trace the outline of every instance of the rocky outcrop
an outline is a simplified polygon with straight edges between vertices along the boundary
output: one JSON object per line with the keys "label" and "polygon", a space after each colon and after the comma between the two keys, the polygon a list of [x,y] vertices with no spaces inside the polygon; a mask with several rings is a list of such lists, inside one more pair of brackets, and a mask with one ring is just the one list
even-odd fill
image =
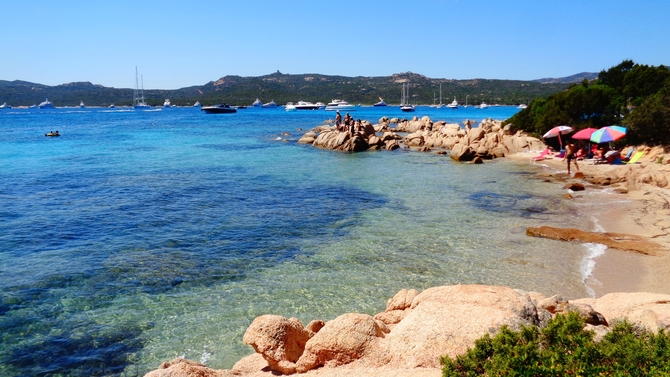
{"label": "rocky outcrop", "polygon": [[[255,318],[242,339],[254,348],[257,353],[244,358],[230,370],[214,370],[194,361],[176,359],[162,364],[160,368],[147,374],[148,377],[187,376],[219,377],[226,376],[258,376],[315,372],[317,376],[366,375],[412,375],[413,369],[423,375],[440,375],[440,357],[446,355],[453,357],[463,353],[485,334],[495,334],[504,324],[516,330],[523,325],[544,325],[555,314],[577,311],[585,319],[589,328],[595,330],[598,339],[609,331],[609,326],[624,318],[641,325],[653,331],[670,328],[670,294],[622,293],[609,294],[597,299],[566,300],[559,296],[547,297],[537,292],[525,292],[505,287],[476,285],[455,285],[430,288],[420,293],[415,290],[402,290],[388,301],[385,311],[374,316],[355,313],[345,314],[327,322],[313,321],[304,328],[296,318],[289,319],[273,315],[266,315]],[[328,375],[327,370],[335,371]]]}
{"label": "rocky outcrop", "polygon": [[537,228],[533,227],[526,228],[526,234],[529,236],[546,238],[564,241],[573,241],[585,243],[595,243],[602,244],[610,248],[650,255],[661,255],[663,248],[658,244],[650,241],[645,237],[635,235],[605,232],[588,232],[573,228],[560,228],[548,226],[542,226]]}
{"label": "rocky outcrop", "polygon": [[[464,127],[458,124],[449,124],[443,121],[433,122],[429,117],[425,116],[421,118],[415,117],[410,120],[384,117],[380,118],[378,124],[374,125],[367,121],[361,122],[361,126],[357,132],[353,133],[337,131],[334,126],[322,125],[304,134],[298,142],[327,149],[354,152],[372,149],[382,149],[393,150],[399,148],[402,144],[420,151],[429,151],[433,148],[440,148],[444,150],[451,150],[451,158],[458,161],[474,161],[477,157],[477,163],[487,159],[503,157],[508,154],[537,149],[544,149],[545,145],[539,139],[531,137],[521,132],[513,133],[511,126],[502,127],[501,122],[488,119],[481,122],[478,127],[473,127],[469,120],[464,123]],[[408,133],[403,137],[397,133]],[[392,140],[388,138],[389,133],[393,135]],[[383,132],[383,136],[377,135]],[[395,128],[390,127],[395,124]]]}

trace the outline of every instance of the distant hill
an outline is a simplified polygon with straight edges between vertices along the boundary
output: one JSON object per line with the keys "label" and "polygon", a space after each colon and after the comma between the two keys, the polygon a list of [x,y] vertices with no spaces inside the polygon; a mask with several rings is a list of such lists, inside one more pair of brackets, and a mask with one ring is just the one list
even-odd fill
{"label": "distant hill", "polygon": [[535,80],[531,80],[534,82],[538,82],[544,84],[563,84],[580,83],[585,79],[589,81],[596,79],[598,77],[598,73],[588,72],[583,72],[577,74],[565,77],[559,78],[544,78]]}
{"label": "distant hill", "polygon": [[[409,72],[377,77],[352,77],[315,74],[283,74],[278,71],[272,74],[256,77],[226,76],[203,85],[170,90],[144,90],[147,103],[156,106],[162,105],[165,99],[169,98],[172,104],[186,106],[199,100],[203,105],[224,102],[235,105],[249,105],[257,98],[264,102],[273,100],[279,104],[301,100],[326,103],[334,99],[344,99],[351,103],[374,104],[380,97],[390,104],[400,103],[402,84],[408,82],[413,104],[432,104],[439,99],[440,83],[442,87],[442,103],[450,103],[454,97],[461,103],[476,104],[483,102],[491,104],[512,104],[527,103],[538,97],[545,97],[567,88],[568,82],[545,83],[537,81],[477,79],[461,80],[427,78],[423,75]],[[122,89],[106,87],[88,82],[79,82],[50,86],[22,81],[0,81],[0,103],[5,102],[13,106],[26,106],[39,103],[47,97],[56,106],[77,106],[81,100],[88,106],[106,106],[112,103],[119,106],[132,104],[133,89],[127,88]]]}

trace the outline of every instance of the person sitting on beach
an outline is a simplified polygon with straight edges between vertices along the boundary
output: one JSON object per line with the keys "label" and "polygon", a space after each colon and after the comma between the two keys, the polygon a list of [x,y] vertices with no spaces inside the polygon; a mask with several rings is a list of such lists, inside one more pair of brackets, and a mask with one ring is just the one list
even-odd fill
{"label": "person sitting on beach", "polygon": [[569,175],[570,173],[570,164],[574,159],[575,168],[576,166],[577,171],[580,171],[577,161],[576,155],[577,149],[574,143],[570,142],[565,147],[565,155],[564,160],[567,160],[567,170]]}
{"label": "person sitting on beach", "polygon": [[586,149],[585,148],[581,148],[576,152],[575,156],[577,160],[581,159],[583,160],[587,155]]}

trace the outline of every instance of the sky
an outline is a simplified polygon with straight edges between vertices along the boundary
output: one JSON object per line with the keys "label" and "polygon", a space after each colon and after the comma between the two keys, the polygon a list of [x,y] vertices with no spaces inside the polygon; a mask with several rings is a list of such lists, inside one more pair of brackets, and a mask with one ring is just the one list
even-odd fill
{"label": "sky", "polygon": [[582,72],[599,72],[629,59],[645,65],[670,65],[670,0],[409,0],[403,1],[333,0],[172,1],[134,0],[97,1],[0,0],[0,80],[20,80],[49,85],[86,81],[109,87],[134,88],[136,67],[142,76],[145,89],[171,89],[204,84],[228,75],[260,76],[277,72],[296,74],[308,73],[347,76],[386,76],[409,71],[433,78],[458,79],[480,78],[530,80],[549,77],[563,77]]}

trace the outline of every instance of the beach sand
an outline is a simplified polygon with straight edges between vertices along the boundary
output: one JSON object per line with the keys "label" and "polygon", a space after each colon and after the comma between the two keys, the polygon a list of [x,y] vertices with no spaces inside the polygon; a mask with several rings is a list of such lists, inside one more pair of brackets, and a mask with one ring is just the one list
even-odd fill
{"label": "beach sand", "polygon": [[[592,276],[586,283],[594,290],[596,298],[614,292],[637,292],[670,293],[670,238],[667,233],[670,228],[670,189],[643,184],[639,189],[630,191],[626,194],[614,194],[610,191],[591,192],[590,200],[602,201],[603,206],[594,206],[589,211],[603,231],[639,235],[646,237],[662,246],[665,250],[661,256],[652,256],[611,249],[607,249],[603,255],[596,257]],[[554,174],[567,173],[567,163],[559,158],[549,158],[537,163],[539,172]],[[580,170],[588,176],[600,174],[610,169],[626,169],[621,165],[592,165],[587,162],[579,162]],[[539,155],[539,152],[527,152],[507,156],[511,162],[531,164],[531,157]],[[654,164],[653,168],[666,173],[670,170],[666,165]],[[571,171],[573,175],[576,170],[573,164]],[[613,187],[626,187],[625,183]],[[595,229],[581,229],[587,231],[592,231]]]}

